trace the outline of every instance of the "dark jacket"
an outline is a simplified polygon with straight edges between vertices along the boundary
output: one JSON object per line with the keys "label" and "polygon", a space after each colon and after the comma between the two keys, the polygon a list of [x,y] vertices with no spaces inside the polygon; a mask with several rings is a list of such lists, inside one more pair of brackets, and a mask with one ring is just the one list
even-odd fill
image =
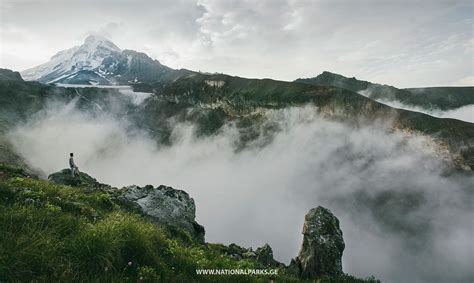
{"label": "dark jacket", "polygon": [[70,168],[74,168],[77,167],[74,162],[73,157],[70,157],[69,162]]}

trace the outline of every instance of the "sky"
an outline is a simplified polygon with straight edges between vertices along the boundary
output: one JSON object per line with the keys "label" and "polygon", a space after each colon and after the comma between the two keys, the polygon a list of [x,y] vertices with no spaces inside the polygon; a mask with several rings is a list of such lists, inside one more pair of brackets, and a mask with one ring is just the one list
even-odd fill
{"label": "sky", "polygon": [[341,0],[301,1],[295,0],[241,1],[177,0],[99,1],[81,0],[0,0],[0,67],[21,71],[45,62],[57,52],[82,43],[88,34],[100,34],[110,39],[122,49],[131,49],[144,52],[164,64],[174,68],[185,68],[198,71],[217,72],[246,77],[291,80],[302,77],[313,77],[326,70],[347,76],[402,87],[412,87],[462,85],[474,85],[474,66],[473,59],[474,37],[474,1],[451,1],[428,0],[419,1]]}

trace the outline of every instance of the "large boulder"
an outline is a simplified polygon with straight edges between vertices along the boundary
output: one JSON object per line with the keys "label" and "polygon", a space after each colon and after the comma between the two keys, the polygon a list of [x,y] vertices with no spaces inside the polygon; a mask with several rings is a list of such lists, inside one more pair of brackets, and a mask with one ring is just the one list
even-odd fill
{"label": "large boulder", "polygon": [[303,242],[298,256],[292,260],[289,267],[291,271],[297,273],[302,279],[315,279],[327,276],[335,276],[343,274],[342,267],[342,256],[345,246],[342,232],[339,225],[339,220],[326,208],[319,206],[312,209],[306,214],[303,229]]}
{"label": "large boulder", "polygon": [[91,188],[107,188],[111,186],[104,184],[100,183],[94,178],[85,173],[81,172],[77,172],[73,178],[72,174],[70,169],[64,169],[54,173],[48,176],[48,180],[55,183],[65,185],[76,187]]}
{"label": "large boulder", "polygon": [[195,204],[193,199],[184,191],[175,189],[162,185],[156,188],[150,185],[142,187],[132,185],[121,189],[118,198],[121,202],[138,210],[143,214],[147,216],[154,222],[183,229],[191,234],[193,238],[203,243],[205,232],[204,227],[199,224],[195,221]]}

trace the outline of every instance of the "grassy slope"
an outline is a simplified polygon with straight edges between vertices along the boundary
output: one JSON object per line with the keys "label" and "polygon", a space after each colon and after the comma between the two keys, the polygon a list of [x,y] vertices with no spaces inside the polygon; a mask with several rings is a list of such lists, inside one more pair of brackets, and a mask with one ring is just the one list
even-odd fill
{"label": "grassy slope", "polygon": [[355,78],[348,78],[341,75],[328,72],[324,72],[315,78],[297,79],[297,82],[320,86],[333,86],[350,90],[356,92],[369,89],[371,98],[376,99],[396,100],[408,105],[416,106],[428,109],[437,109],[446,110],[458,108],[467,105],[474,104],[474,87],[439,87],[419,88],[399,89],[392,86],[377,84],[366,81],[358,80]]}
{"label": "grassy slope", "polygon": [[404,89],[414,94],[409,98],[408,103],[410,104],[419,106],[423,105],[424,101],[429,101],[431,107],[438,108],[442,110],[447,110],[457,108],[468,105],[474,104],[474,87],[428,87],[426,88],[414,88]]}
{"label": "grassy slope", "polygon": [[[33,179],[27,176],[22,169],[0,163],[0,232],[0,281],[98,281],[103,282],[136,281],[142,278],[144,282],[168,281],[173,282],[217,282],[228,281],[251,282],[265,282],[269,279],[275,279],[279,281],[299,281],[281,269],[277,276],[268,277],[248,276],[212,276],[196,275],[195,270],[201,268],[232,269],[264,268],[252,259],[236,260],[225,253],[227,247],[220,244],[198,244],[185,232],[158,226],[150,223],[147,219],[119,205],[114,199],[113,189],[94,190],[57,185],[44,180]],[[348,276],[322,279],[321,282],[374,282],[361,280]]]}

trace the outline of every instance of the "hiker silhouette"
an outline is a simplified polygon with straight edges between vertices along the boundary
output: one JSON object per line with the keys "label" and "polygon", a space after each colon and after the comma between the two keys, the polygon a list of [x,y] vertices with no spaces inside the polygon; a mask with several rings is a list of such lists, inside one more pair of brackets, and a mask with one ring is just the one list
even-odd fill
{"label": "hiker silhouette", "polygon": [[71,173],[72,177],[76,177],[75,176],[79,171],[79,169],[77,165],[75,164],[74,159],[74,154],[72,153],[70,153],[69,164],[71,171]]}

